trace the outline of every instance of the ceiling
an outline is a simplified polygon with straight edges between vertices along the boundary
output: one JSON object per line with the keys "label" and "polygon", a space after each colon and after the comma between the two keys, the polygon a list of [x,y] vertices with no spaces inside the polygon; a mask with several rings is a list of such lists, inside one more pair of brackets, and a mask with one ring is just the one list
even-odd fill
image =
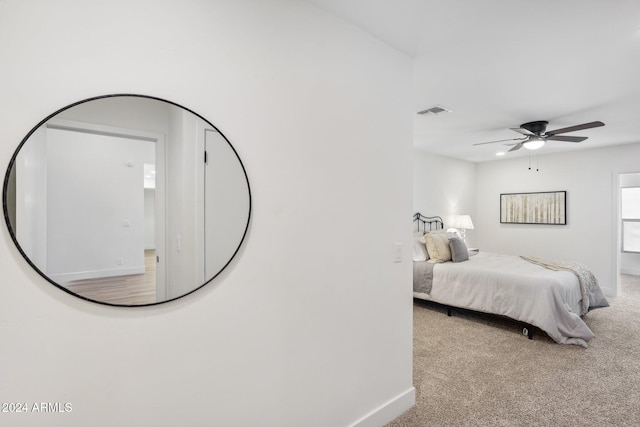
{"label": "ceiling", "polygon": [[436,115],[414,115],[414,145],[417,149],[474,162],[497,160],[496,153],[511,148],[501,143],[472,146],[476,143],[522,137],[511,129],[529,121],[545,120],[549,122],[547,131],[598,120],[606,126],[565,134],[572,136],[588,136],[587,140],[580,143],[549,141],[539,151],[517,150],[501,158],[525,157],[531,153],[545,154],[640,142],[640,1],[636,0],[445,0],[307,0],[319,7],[353,24],[414,59],[414,107],[415,113],[438,104],[453,111]]}

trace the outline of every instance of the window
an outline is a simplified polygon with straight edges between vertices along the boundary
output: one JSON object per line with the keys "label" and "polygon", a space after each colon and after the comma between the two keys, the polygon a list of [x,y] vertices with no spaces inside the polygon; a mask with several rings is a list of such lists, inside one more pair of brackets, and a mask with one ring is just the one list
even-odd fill
{"label": "window", "polygon": [[627,187],[621,189],[621,202],[622,232],[622,252],[633,252],[640,253],[640,187]]}

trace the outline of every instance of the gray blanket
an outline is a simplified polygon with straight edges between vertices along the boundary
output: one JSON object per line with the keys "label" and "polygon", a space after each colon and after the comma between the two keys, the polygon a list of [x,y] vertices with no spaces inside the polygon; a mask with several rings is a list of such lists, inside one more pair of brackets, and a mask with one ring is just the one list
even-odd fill
{"label": "gray blanket", "polygon": [[587,267],[581,264],[573,262],[564,262],[544,260],[536,257],[526,256],[521,256],[522,259],[549,269],[557,271],[569,271],[575,274],[579,281],[582,298],[581,305],[581,316],[585,315],[589,310],[590,307],[604,307],[609,305],[600,288],[597,279]]}
{"label": "gray blanket", "polygon": [[418,261],[413,263],[413,291],[421,293],[430,294],[432,286],[433,276],[433,269],[436,264],[423,261]]}

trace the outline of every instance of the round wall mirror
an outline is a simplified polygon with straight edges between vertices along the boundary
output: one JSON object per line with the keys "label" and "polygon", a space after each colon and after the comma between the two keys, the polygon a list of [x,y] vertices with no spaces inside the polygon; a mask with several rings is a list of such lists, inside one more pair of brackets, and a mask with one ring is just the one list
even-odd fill
{"label": "round wall mirror", "polygon": [[116,306],[144,306],[170,301],[195,291],[220,274],[238,252],[248,230],[251,208],[251,195],[246,171],[236,151],[226,138],[213,124],[194,112],[172,102],[148,96],[123,94],[97,97],[81,101],[56,111],[33,128],[21,142],[12,158],[5,176],[3,191],[4,215],[11,235],[18,249],[31,266],[48,281],[67,292],[89,301]]}

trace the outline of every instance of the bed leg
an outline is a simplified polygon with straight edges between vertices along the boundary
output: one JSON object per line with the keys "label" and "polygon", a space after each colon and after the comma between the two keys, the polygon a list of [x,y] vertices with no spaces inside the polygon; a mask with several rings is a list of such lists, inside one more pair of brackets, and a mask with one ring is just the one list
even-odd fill
{"label": "bed leg", "polygon": [[452,311],[451,307],[447,307],[447,316],[450,317],[452,316]]}
{"label": "bed leg", "polygon": [[533,329],[531,328],[524,327],[522,331],[523,335],[526,335],[530,341],[531,340],[533,339]]}

